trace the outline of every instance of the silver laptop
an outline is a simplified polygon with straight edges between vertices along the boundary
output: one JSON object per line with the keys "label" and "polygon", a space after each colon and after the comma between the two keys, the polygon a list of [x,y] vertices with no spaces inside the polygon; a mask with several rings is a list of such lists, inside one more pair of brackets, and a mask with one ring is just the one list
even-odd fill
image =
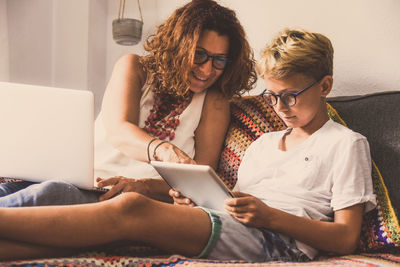
{"label": "silver laptop", "polygon": [[40,182],[48,180],[62,180],[73,184],[82,189],[94,189],[93,169],[94,153],[94,99],[92,91],[78,90],[21,84],[0,82],[0,177],[13,178],[36,182]]}

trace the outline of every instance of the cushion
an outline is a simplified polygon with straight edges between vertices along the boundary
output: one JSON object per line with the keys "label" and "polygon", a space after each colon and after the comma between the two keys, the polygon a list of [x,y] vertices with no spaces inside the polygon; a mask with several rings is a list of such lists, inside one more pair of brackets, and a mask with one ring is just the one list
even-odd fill
{"label": "cushion", "polygon": [[335,108],[346,123],[350,128],[366,136],[370,144],[371,152],[372,157],[379,168],[387,188],[392,205],[398,217],[400,216],[400,163],[400,91],[389,91],[357,96],[345,96],[329,98],[328,102]]}
{"label": "cushion", "polygon": [[286,127],[282,120],[275,112],[272,107],[266,103],[262,96],[245,96],[233,99],[230,106],[231,112],[231,118],[230,125],[227,132],[224,145],[220,157],[219,165],[217,169],[217,172],[221,178],[230,189],[233,188],[237,180],[237,172],[245,151],[250,144],[264,133],[267,132],[285,129]]}
{"label": "cushion", "polygon": [[[217,172],[228,187],[233,188],[237,179],[237,172],[245,151],[250,144],[264,133],[267,132],[281,130],[287,128],[283,122],[275,112],[272,107],[265,102],[261,96],[247,96],[234,99],[231,103],[231,122],[226,137]],[[370,212],[365,214],[361,233],[359,249],[360,252],[383,252],[395,250],[399,253],[400,241],[400,235],[398,219],[392,205],[388,192],[381,174],[374,161],[372,173],[374,192],[377,196],[378,207]],[[344,125],[347,125],[335,109],[329,104],[327,104],[328,112],[329,116],[335,121]]]}
{"label": "cushion", "polygon": [[[373,188],[377,198],[377,208],[364,215],[363,224],[361,233],[359,250],[362,252],[371,252],[376,251],[383,252],[395,250],[400,251],[400,229],[398,219],[394,210],[385,184],[382,176],[374,160],[372,160],[372,172]],[[348,126],[332,106],[328,104],[328,114],[333,120],[346,126]]]}

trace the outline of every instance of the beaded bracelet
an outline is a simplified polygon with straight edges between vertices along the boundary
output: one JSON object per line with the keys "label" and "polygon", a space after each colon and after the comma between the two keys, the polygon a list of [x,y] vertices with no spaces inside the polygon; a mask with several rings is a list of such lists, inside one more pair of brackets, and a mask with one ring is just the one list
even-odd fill
{"label": "beaded bracelet", "polygon": [[158,147],[165,143],[168,143],[168,141],[160,141],[162,142],[158,143],[154,149],[153,154],[153,158],[156,159],[156,151]]}
{"label": "beaded bracelet", "polygon": [[151,161],[150,154],[150,147],[151,143],[155,141],[155,140],[159,140],[157,139],[159,138],[155,137],[150,141],[149,142],[147,146],[147,155],[149,163]]}

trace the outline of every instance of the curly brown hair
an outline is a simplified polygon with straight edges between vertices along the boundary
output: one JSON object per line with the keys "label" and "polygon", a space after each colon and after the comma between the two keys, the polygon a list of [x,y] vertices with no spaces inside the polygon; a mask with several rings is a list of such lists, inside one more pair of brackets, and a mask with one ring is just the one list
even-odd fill
{"label": "curly brown hair", "polygon": [[216,32],[220,35],[228,36],[229,40],[229,61],[223,73],[212,87],[216,88],[226,97],[230,98],[235,95],[237,96],[252,88],[257,79],[255,67],[255,62],[252,49],[246,39],[245,33],[243,28],[239,22],[234,11],[221,6],[212,0],[194,0],[176,10],[171,16],[157,28],[157,32],[146,40],[144,47],[148,54],[141,59],[142,64],[150,76],[150,81],[158,93],[162,92],[177,95],[184,95],[190,88],[189,76],[193,65],[195,51],[197,42],[203,30],[211,30]]}

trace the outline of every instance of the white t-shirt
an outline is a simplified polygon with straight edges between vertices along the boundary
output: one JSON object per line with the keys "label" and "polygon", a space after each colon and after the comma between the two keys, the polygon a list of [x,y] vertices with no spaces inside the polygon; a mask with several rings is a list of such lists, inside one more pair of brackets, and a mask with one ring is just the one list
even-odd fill
{"label": "white t-shirt", "polygon": [[[333,212],[360,203],[365,203],[365,212],[373,209],[376,204],[376,199],[373,193],[371,174],[371,161],[368,142],[365,137],[333,121],[329,120],[318,130],[300,144],[287,151],[280,150],[278,146],[286,131],[273,132],[264,134],[250,145],[247,150],[238,171],[238,180],[234,190],[250,194],[258,198],[271,207],[299,216],[324,221],[333,221]],[[317,250],[297,241],[297,247],[311,258],[315,257]]]}

